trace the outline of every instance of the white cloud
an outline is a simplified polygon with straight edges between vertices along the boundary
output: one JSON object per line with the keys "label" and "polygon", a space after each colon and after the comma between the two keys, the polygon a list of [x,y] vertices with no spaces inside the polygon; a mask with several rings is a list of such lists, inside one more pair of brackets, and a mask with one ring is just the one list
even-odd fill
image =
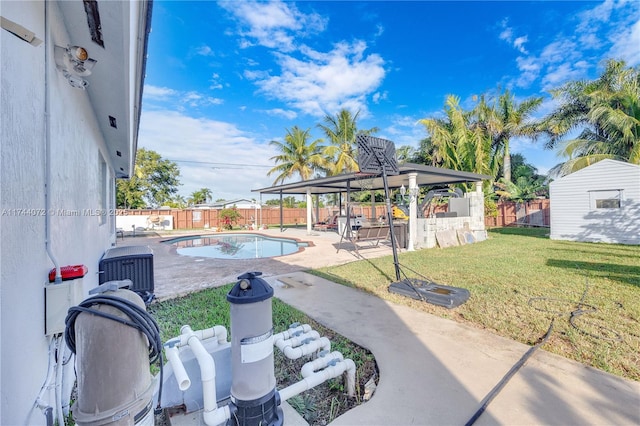
{"label": "white cloud", "polygon": [[542,78],[543,89],[548,90],[557,87],[566,82],[572,80],[578,80],[584,76],[588,64],[584,61],[580,61],[574,64],[567,62],[557,65],[550,66],[546,75]]}
{"label": "white cloud", "polygon": [[272,147],[255,139],[255,137],[230,123],[201,118],[197,119],[175,111],[144,111],[142,115],[138,145],[158,152],[162,157],[176,162],[180,168],[181,173],[179,193],[186,196],[201,188],[208,188],[212,190],[214,199],[220,198],[231,199],[240,197],[257,198],[258,194],[250,190],[271,186],[274,177],[267,177],[266,173],[274,164],[268,159],[277,154]]}
{"label": "white cloud", "polygon": [[524,45],[528,41],[528,37],[527,35],[515,37],[513,28],[508,26],[508,19],[506,18],[501,21],[499,25],[502,29],[499,35],[499,39],[505,41],[517,50],[524,54],[528,53]]}
{"label": "white cloud", "polygon": [[294,111],[290,110],[286,110],[278,108],[267,110],[265,112],[270,115],[275,116],[277,116],[285,118],[291,120],[295,119],[297,117],[297,113]]}
{"label": "white cloud", "polygon": [[520,76],[517,78],[515,84],[519,87],[529,87],[533,81],[535,81],[538,77],[540,75],[541,65],[540,61],[534,57],[525,57],[519,56],[516,60],[516,64],[521,72]]}
{"label": "white cloud", "polygon": [[361,111],[361,117],[367,116],[366,96],[377,91],[385,75],[383,58],[376,54],[365,55],[366,43],[360,40],[350,43],[343,42],[335,45],[333,50],[327,53],[319,52],[306,47],[302,48],[304,59],[298,59],[290,55],[280,54],[275,57],[281,68],[280,75],[272,76],[262,72],[244,72],[246,77],[254,80],[262,92],[306,113],[315,116],[322,116],[328,113],[333,114],[342,108]]}
{"label": "white cloud", "polygon": [[194,49],[194,53],[197,55],[204,56],[214,56],[214,52],[213,51],[210,47],[206,45],[202,45]]}
{"label": "white cloud", "polygon": [[178,92],[172,89],[164,87],[160,87],[149,85],[144,85],[144,96],[147,98],[157,100],[166,100],[176,96]]}
{"label": "white cloud", "polygon": [[514,47],[521,52],[521,53],[526,54],[528,53],[526,49],[525,50],[524,45],[528,40],[528,36],[524,35],[526,36],[517,37],[513,42]]}
{"label": "white cloud", "polygon": [[209,89],[214,90],[223,88],[223,86],[219,81],[220,77],[219,74],[215,73],[213,73],[211,79],[210,78],[211,85],[210,83]]}
{"label": "white cloud", "polygon": [[150,100],[158,102],[168,102],[177,103],[182,110],[185,106],[194,107],[200,107],[212,105],[219,105],[225,102],[221,99],[205,95],[196,91],[192,91],[184,92],[164,87],[160,87],[149,85],[145,85],[143,95],[146,100]]}
{"label": "white cloud", "polygon": [[285,52],[289,52],[295,49],[295,37],[303,37],[309,34],[323,31],[326,25],[326,19],[315,13],[307,14],[301,13],[293,3],[274,1],[262,3],[256,2],[234,1],[236,2],[220,2],[221,6],[232,13],[246,29],[239,34],[245,38],[240,42],[243,49],[256,44]]}
{"label": "white cloud", "polygon": [[380,101],[388,99],[388,92],[386,91],[382,92],[378,92],[374,93],[372,97],[372,100],[375,104],[379,104],[381,102]]}
{"label": "white cloud", "polygon": [[[420,141],[427,136],[426,130],[424,126],[417,121],[425,117],[406,116],[398,115],[393,117],[392,117],[390,125],[381,129],[377,136],[393,141],[396,147],[408,145],[415,149],[419,148]],[[434,117],[436,113],[435,112],[424,116]]]}
{"label": "white cloud", "polygon": [[626,61],[627,65],[632,66],[640,65],[640,19],[635,24],[626,30],[615,35],[613,39],[613,45],[609,51],[610,58],[622,59]]}
{"label": "white cloud", "polygon": [[640,1],[608,0],[567,19],[566,23],[558,25],[558,34],[550,41],[529,54],[523,45],[529,40],[527,36],[515,37],[513,28],[508,25],[508,19],[503,20],[497,25],[502,29],[499,38],[511,44],[524,55],[517,57],[516,64],[521,74],[513,78],[511,83],[519,87],[527,88],[539,80],[543,90],[548,90],[571,79],[589,78],[602,59],[609,58],[623,59],[631,66],[639,64],[640,60]]}

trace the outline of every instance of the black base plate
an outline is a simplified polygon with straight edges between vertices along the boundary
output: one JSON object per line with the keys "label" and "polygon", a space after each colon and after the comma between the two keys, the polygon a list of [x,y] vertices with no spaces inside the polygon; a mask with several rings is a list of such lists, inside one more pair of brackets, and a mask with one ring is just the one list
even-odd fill
{"label": "black base plate", "polygon": [[429,303],[445,307],[451,309],[461,305],[468,300],[470,294],[467,289],[436,284],[432,282],[413,279],[405,279],[398,282],[391,283],[388,289],[389,292],[402,295],[408,297],[418,300],[423,300]]}

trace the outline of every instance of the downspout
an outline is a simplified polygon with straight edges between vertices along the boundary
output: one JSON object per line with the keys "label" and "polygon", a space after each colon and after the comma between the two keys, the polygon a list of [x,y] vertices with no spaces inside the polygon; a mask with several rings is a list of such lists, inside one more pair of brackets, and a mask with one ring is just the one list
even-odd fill
{"label": "downspout", "polygon": [[45,1],[44,6],[45,46],[45,68],[44,66],[45,80],[44,120],[45,144],[45,186],[44,190],[45,206],[45,246],[47,254],[54,265],[56,270],[54,283],[58,284],[62,282],[60,267],[58,262],[53,253],[50,240],[51,236],[50,212],[51,204],[50,198],[51,198],[50,190],[51,182],[51,141],[50,118],[50,90],[49,85],[50,43],[49,15],[48,11],[49,7],[49,2]]}

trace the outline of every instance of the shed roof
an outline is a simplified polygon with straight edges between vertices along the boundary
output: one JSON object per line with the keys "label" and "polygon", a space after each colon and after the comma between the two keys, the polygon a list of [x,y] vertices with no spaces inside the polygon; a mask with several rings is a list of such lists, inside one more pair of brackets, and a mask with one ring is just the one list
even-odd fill
{"label": "shed roof", "polygon": [[[348,188],[353,191],[383,189],[384,185],[382,175],[365,174],[358,172],[354,172],[340,175],[320,178],[252,190],[252,192],[258,192],[262,194],[306,194],[308,188],[312,194],[327,194],[345,192]],[[491,176],[467,172],[456,171],[448,169],[411,163],[399,164],[399,175],[388,176],[388,185],[390,189],[398,188],[403,185],[408,186],[408,176],[411,172],[417,174],[416,182],[418,186],[433,186],[451,184],[474,182],[491,179]]]}

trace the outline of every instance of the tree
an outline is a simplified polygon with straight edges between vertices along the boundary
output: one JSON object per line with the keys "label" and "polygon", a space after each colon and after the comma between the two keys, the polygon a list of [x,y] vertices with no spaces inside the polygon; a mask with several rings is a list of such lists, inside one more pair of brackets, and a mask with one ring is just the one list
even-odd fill
{"label": "tree", "polygon": [[268,171],[267,175],[279,173],[274,182],[274,185],[283,182],[297,173],[303,181],[310,179],[315,170],[324,167],[325,160],[321,153],[323,147],[320,145],[323,140],[319,139],[309,142],[310,136],[309,129],[303,131],[295,125],[291,130],[287,129],[287,134],[284,139],[284,142],[275,141],[271,141],[270,145],[274,146],[281,154],[269,158],[275,161],[277,165]]}
{"label": "tree", "polygon": [[514,137],[535,137],[539,130],[539,125],[530,121],[531,116],[541,104],[543,99],[542,97],[529,98],[520,103],[516,102],[514,97],[508,90],[499,96],[489,113],[489,122],[488,129],[491,134],[495,152],[502,152],[503,156],[502,162],[503,168],[503,176],[506,181],[512,181],[511,170],[510,140]]}
{"label": "tree", "polygon": [[134,172],[129,180],[118,180],[116,197],[119,208],[141,208],[146,206],[153,207],[161,206],[166,202],[170,201],[180,185],[179,180],[180,172],[177,164],[169,160],[164,159],[155,151],[140,148],[137,152]]}
{"label": "tree", "polygon": [[[549,137],[546,147],[550,149],[557,149],[567,160],[553,168],[550,173],[561,176],[575,171],[606,158],[612,158],[640,165],[640,67],[626,67],[625,61],[609,60],[601,76],[594,81],[578,81],[570,82],[552,92],[553,97],[559,101],[559,106],[544,119],[543,128]],[[578,137],[568,140],[562,139],[573,131],[580,131]]]}
{"label": "tree", "polygon": [[408,145],[404,145],[397,148],[396,149],[396,156],[399,163],[410,162],[413,157],[415,156],[415,152],[414,148]]}
{"label": "tree", "polygon": [[219,218],[222,223],[222,226],[226,229],[230,230],[233,228],[233,224],[237,223],[243,217],[237,210],[236,206],[231,207],[233,208],[222,209],[219,214]]}
{"label": "tree", "polygon": [[354,116],[348,109],[342,109],[336,116],[326,115],[323,120],[325,124],[319,124],[318,126],[324,133],[331,143],[325,148],[324,153],[328,158],[328,162],[331,166],[328,170],[329,175],[336,175],[350,172],[358,170],[358,166],[356,158],[356,136],[359,134],[371,135],[379,131],[376,127],[366,130],[358,130],[357,125],[357,120],[360,112],[358,111]]}
{"label": "tree", "polygon": [[480,126],[472,126],[472,113],[464,110],[460,106],[458,97],[450,95],[445,99],[444,118],[426,118],[418,121],[425,126],[429,137],[423,141],[422,148],[429,152],[425,156],[430,157],[433,165],[460,171],[467,171],[495,176],[495,171],[490,167],[493,163],[491,154],[492,144],[492,139],[485,129]]}
{"label": "tree", "polygon": [[212,197],[212,191],[207,188],[202,188],[199,190],[195,191],[190,195],[189,199],[189,203],[193,205],[207,203]]}
{"label": "tree", "polygon": [[142,190],[141,183],[135,173],[130,179],[118,179],[116,183],[116,205],[118,208],[131,209],[140,209],[146,206],[144,199],[144,191]]}

